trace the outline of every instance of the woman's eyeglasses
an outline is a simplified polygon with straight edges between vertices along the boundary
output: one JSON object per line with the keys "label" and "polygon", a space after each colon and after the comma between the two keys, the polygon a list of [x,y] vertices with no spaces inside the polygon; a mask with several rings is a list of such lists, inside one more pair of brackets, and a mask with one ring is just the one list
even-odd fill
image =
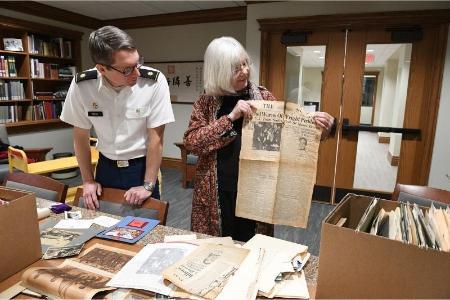
{"label": "woman's eyeglasses", "polygon": [[111,65],[106,65],[107,67],[112,69],[118,72],[123,74],[125,77],[129,76],[133,73],[135,69],[138,69],[143,66],[144,60],[144,58],[142,57],[140,57],[139,62],[135,65],[131,67],[127,67],[122,70],[120,70],[116,68]]}

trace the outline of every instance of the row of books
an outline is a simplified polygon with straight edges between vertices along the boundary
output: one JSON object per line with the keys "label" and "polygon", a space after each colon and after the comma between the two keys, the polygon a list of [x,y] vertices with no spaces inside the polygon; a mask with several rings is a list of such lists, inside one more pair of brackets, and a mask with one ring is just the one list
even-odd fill
{"label": "row of books", "polygon": [[21,121],[44,120],[56,119],[60,116],[64,101],[58,101],[56,102],[43,102],[38,104],[25,106],[19,105],[4,106],[0,106],[0,123],[16,122]]}
{"label": "row of books", "polygon": [[32,34],[28,36],[29,53],[50,56],[65,58],[72,58],[72,45],[70,40],[65,40],[61,37],[57,38],[46,38],[38,37]]}
{"label": "row of books", "polygon": [[413,204],[400,202],[398,207],[394,210],[387,212],[384,208],[380,208],[378,199],[374,198],[369,205],[360,220],[356,230],[386,237],[395,240],[401,241],[405,243],[416,245],[420,247],[429,248],[450,252],[450,208],[437,208],[432,204],[428,210],[424,211],[416,204]]}
{"label": "row of books", "polygon": [[0,80],[0,100],[18,100],[25,99],[25,91],[23,82],[15,80],[8,81]]}
{"label": "row of books", "polygon": [[17,77],[17,73],[16,66],[15,57],[13,56],[0,56],[0,77]]}
{"label": "row of books", "polygon": [[38,60],[40,59],[30,59],[31,75],[32,78],[60,79],[71,79],[76,73],[76,66],[67,66],[61,67],[57,64],[53,63],[43,63]]}

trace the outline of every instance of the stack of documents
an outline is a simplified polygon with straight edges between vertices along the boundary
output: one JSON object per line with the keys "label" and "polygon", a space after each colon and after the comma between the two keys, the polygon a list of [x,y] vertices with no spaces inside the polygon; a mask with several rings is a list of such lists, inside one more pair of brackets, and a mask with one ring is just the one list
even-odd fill
{"label": "stack of documents", "polygon": [[243,246],[245,248],[254,251],[261,249],[265,252],[260,267],[257,283],[258,295],[264,296],[269,298],[280,297],[308,299],[309,295],[303,268],[310,256],[307,251],[308,247],[300,244],[294,243],[263,235],[257,234]]}
{"label": "stack of documents", "polygon": [[381,236],[426,248],[436,249],[449,252],[450,250],[450,208],[437,208],[433,205],[427,210],[423,210],[416,204],[404,203],[400,203],[396,209],[391,211],[386,211],[382,208],[379,208],[378,199],[374,198],[368,207],[360,220],[356,230],[372,234]]}

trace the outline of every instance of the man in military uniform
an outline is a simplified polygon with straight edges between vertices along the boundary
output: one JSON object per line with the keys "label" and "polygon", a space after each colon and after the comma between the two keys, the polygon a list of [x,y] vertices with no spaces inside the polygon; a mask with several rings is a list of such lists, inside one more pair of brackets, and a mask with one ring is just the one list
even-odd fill
{"label": "man in military uniform", "polygon": [[[140,205],[150,197],[159,198],[159,189],[157,178],[162,156],[164,128],[166,124],[174,121],[167,81],[164,75],[157,70],[142,66],[143,62],[130,36],[118,28],[111,26],[105,26],[91,33],[89,39],[89,48],[92,59],[96,65],[93,69],[77,74],[69,89],[60,119],[74,126],[74,146],[83,181],[83,195],[86,207],[94,209],[99,207],[97,196],[101,195],[102,187],[113,187],[127,190],[125,197],[127,202],[134,205]],[[91,166],[90,147],[89,140],[91,126],[95,129],[98,139],[97,147],[100,152],[95,178]]]}

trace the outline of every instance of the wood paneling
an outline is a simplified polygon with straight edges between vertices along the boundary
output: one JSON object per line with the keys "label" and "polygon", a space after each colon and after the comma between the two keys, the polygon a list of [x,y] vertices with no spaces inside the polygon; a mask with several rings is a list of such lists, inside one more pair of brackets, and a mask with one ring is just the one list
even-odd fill
{"label": "wood paneling", "polygon": [[290,30],[305,30],[310,29],[314,30],[330,28],[334,29],[357,28],[370,28],[382,26],[399,26],[404,25],[433,24],[450,23],[450,9],[442,10],[405,11],[375,13],[353,14],[319,15],[315,16],[295,17],[283,18],[261,19],[257,20],[260,25],[261,31],[265,31],[272,32]]}
{"label": "wood paneling", "polygon": [[167,26],[206,23],[242,20],[246,20],[247,15],[247,11],[246,7],[234,7],[228,8],[213,9],[194,11],[154,15],[136,17],[117,19],[113,19],[103,22],[112,25],[125,29],[143,28],[152,27]]}
{"label": "wood paneling", "polygon": [[192,24],[229,21],[246,20],[247,14],[247,10],[246,6],[203,10],[163,14],[104,20],[97,19],[73,12],[32,1],[0,1],[0,7],[11,10],[63,22],[79,26],[95,29],[107,25],[113,25],[123,29],[128,29],[167,26]]}
{"label": "wood paneling", "polygon": [[102,26],[102,21],[94,18],[62,9],[32,1],[0,1],[0,7],[3,8],[28,14],[63,22],[79,26],[91,28],[97,28]]}

